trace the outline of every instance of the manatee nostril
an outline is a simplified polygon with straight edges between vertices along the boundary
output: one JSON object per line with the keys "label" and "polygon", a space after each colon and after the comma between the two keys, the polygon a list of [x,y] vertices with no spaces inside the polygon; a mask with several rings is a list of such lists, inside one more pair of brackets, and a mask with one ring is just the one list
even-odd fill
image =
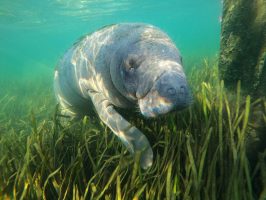
{"label": "manatee nostril", "polygon": [[171,95],[175,95],[176,94],[176,90],[173,88],[168,88],[167,91],[168,94]]}

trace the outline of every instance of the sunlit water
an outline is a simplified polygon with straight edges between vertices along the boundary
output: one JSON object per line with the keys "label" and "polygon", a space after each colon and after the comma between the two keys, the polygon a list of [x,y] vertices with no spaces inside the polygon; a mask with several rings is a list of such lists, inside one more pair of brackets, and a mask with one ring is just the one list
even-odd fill
{"label": "sunlit water", "polygon": [[[0,5],[0,69],[1,77],[8,77],[12,79],[12,74],[30,77],[35,73],[44,73],[53,69],[61,55],[81,36],[91,32],[105,25],[122,22],[141,22],[150,23],[159,27],[170,35],[183,55],[185,62],[190,65],[189,60],[200,60],[207,57],[212,57],[217,54],[219,47],[221,4],[220,0],[175,0],[157,1],[147,0],[143,1],[137,0],[103,0],[99,1],[93,0],[44,0],[40,1],[32,0],[1,0]],[[191,66],[184,66],[188,68]]]}

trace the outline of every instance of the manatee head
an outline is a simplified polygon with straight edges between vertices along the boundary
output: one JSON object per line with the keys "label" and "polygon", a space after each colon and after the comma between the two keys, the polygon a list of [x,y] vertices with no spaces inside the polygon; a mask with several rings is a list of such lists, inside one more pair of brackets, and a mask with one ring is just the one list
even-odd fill
{"label": "manatee head", "polygon": [[127,96],[137,102],[141,112],[145,117],[156,117],[174,110],[181,110],[189,106],[192,102],[192,98],[181,63],[181,58],[177,59],[162,59],[141,55],[129,54],[121,65],[120,70],[121,80],[127,93]]}

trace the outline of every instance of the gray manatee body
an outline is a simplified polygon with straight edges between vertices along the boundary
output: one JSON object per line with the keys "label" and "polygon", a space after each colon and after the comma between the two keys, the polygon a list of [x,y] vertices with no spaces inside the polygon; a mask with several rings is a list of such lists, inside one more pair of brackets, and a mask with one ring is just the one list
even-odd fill
{"label": "gray manatee body", "polygon": [[155,117],[159,115],[167,113],[173,110],[180,110],[188,106],[191,102],[191,97],[184,72],[182,66],[182,60],[179,52],[169,37],[163,32],[152,25],[136,23],[124,23],[105,27],[83,38],[67,51],[59,63],[55,71],[54,82],[54,87],[56,96],[64,114],[75,117],[81,116],[85,114],[89,114],[95,109],[101,119],[121,140],[131,153],[141,152],[140,166],[145,169],[151,166],[153,161],[153,153],[149,143],[145,135],[121,116],[114,107],[129,108],[135,109],[138,105],[142,114],[146,117]]}

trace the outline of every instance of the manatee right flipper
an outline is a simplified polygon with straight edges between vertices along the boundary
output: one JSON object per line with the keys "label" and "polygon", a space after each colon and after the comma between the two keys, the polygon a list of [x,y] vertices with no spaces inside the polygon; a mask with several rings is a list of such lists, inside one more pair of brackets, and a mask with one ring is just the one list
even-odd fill
{"label": "manatee right flipper", "polygon": [[140,164],[143,169],[146,169],[152,165],[153,159],[153,152],[151,147],[145,135],[121,116],[114,108],[112,104],[107,100],[103,94],[98,92],[90,91],[89,94],[99,116],[102,121],[116,134],[129,150],[133,154],[139,151],[141,152]]}

